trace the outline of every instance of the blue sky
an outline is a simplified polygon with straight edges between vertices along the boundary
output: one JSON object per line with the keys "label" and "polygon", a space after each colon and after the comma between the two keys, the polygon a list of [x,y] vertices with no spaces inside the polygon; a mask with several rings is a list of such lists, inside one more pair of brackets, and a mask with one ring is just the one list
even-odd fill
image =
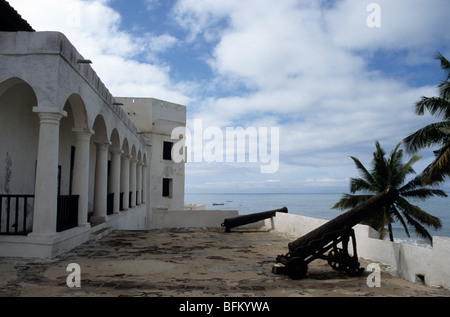
{"label": "blue sky", "polygon": [[[279,170],[274,174],[261,174],[255,163],[187,163],[186,168],[186,192],[348,192],[348,178],[358,176],[350,156],[356,156],[368,167],[377,139],[388,153],[407,135],[436,120],[429,116],[419,117],[414,114],[413,105],[422,95],[433,96],[437,95],[436,86],[443,76],[437,61],[433,59],[437,50],[450,58],[450,23],[448,18],[450,0],[384,0],[376,1],[354,0],[327,1],[309,0],[93,0],[9,0],[10,4],[38,31],[62,31],[84,56],[92,60],[94,68],[114,96],[152,97],[187,105],[188,127],[192,128],[193,119],[201,119],[204,126],[218,127],[224,131],[228,127],[278,127],[280,131]],[[380,27],[369,27],[366,22],[372,11],[366,10],[371,2],[379,5]],[[419,173],[432,159],[431,151],[421,151],[422,160],[414,166]],[[450,189],[448,181],[444,187]]]}

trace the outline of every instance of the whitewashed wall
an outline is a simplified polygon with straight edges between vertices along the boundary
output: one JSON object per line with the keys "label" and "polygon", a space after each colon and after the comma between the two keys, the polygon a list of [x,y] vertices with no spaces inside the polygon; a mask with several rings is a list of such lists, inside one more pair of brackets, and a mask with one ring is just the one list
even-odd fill
{"label": "whitewashed wall", "polygon": [[[368,226],[358,225],[354,227],[356,238],[358,256],[373,261],[388,265],[390,272],[412,282],[417,282],[423,278],[424,283],[429,286],[440,286],[446,288],[450,288],[450,238],[446,237],[433,237],[433,246],[431,249],[418,246],[392,242],[378,239],[378,233]],[[266,220],[265,225],[279,233],[286,234],[294,240],[313,230],[328,221],[318,219],[297,215],[278,213],[272,220]]]}
{"label": "whitewashed wall", "polygon": [[169,210],[153,209],[153,228],[156,229],[183,228],[221,228],[221,225],[226,218],[230,218],[238,216],[238,211],[234,210]]}

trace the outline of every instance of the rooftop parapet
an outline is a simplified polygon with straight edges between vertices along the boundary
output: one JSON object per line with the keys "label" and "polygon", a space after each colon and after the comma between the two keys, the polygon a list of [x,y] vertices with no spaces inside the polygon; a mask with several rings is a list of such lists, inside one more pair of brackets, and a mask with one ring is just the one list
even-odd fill
{"label": "rooftop parapet", "polygon": [[185,106],[169,102],[153,98],[138,98],[118,97],[116,100],[123,104],[122,108],[130,117],[142,133],[148,133],[152,132],[161,134],[170,135],[174,128],[182,126],[186,126],[186,108]]}
{"label": "rooftop parapet", "polygon": [[90,61],[81,55],[64,34],[60,32],[0,32],[0,55],[11,56],[50,55],[58,55],[66,61],[86,82],[98,95],[104,102],[120,119],[130,130],[144,142],[144,140],[138,133],[138,129],[123,110],[94,70],[90,65]]}

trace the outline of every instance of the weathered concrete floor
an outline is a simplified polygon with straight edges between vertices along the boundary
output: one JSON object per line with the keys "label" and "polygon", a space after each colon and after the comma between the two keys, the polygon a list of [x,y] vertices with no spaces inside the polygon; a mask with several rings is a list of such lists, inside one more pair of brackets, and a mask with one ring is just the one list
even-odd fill
{"label": "weathered concrete floor", "polygon": [[[432,288],[412,283],[385,273],[381,274],[381,288],[369,288],[366,283],[368,272],[361,277],[349,277],[345,274],[332,270],[325,261],[318,260],[310,263],[306,279],[294,281],[283,275],[276,275],[271,272],[276,256],[287,252],[287,244],[291,240],[272,233],[255,231],[225,233],[220,230],[154,230],[142,232],[117,231],[98,241],[91,241],[54,260],[37,262],[15,259],[0,259],[0,296],[65,296],[96,297],[107,296],[111,297],[126,296],[181,296],[185,297],[220,296],[239,297],[243,296],[272,297],[312,296],[450,296],[450,291],[439,288]],[[69,263],[78,263],[81,268],[81,288],[68,288],[65,280],[69,274],[66,270]]]}

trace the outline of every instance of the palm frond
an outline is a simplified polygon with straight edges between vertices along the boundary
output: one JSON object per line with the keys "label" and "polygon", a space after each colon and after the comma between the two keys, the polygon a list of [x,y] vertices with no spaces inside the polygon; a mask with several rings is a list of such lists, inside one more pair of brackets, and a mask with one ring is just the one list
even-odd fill
{"label": "palm frond", "polygon": [[403,218],[401,214],[395,206],[396,205],[392,205],[391,209],[393,214],[395,217],[395,219],[401,223],[404,229],[406,234],[407,234],[408,238],[410,238],[410,235],[409,230],[407,224]]}
{"label": "palm frond", "polygon": [[450,62],[439,52],[437,52],[435,56],[435,59],[440,60],[441,66],[441,68],[446,74],[447,79],[445,80],[449,80],[450,78]]}
{"label": "palm frond", "polygon": [[440,183],[444,181],[446,177],[450,177],[450,142],[442,148],[436,152],[437,156],[435,160],[427,167],[423,173],[423,179],[422,179],[425,184],[435,184]]}
{"label": "palm frond", "polygon": [[371,174],[364,166],[360,161],[358,158],[351,156],[350,158],[354,161],[354,165],[355,163],[357,169],[360,173],[362,177],[367,183],[372,184],[373,184],[374,181],[372,176]]}
{"label": "palm frond", "polygon": [[[404,198],[400,197],[398,201],[397,206],[402,209],[404,217],[409,217],[422,224],[433,227],[434,229],[438,229],[442,228],[442,224],[440,219],[428,213],[419,207],[411,204]],[[409,220],[407,218],[408,222],[409,224]]]}
{"label": "palm frond", "polygon": [[432,244],[432,238],[431,234],[427,231],[425,227],[408,215],[404,215],[407,220],[409,225],[413,227],[414,231],[420,236],[426,239],[428,239]]}
{"label": "palm frond", "polygon": [[365,180],[360,178],[351,178],[350,181],[350,191],[351,193],[355,193],[359,191],[366,192],[370,192],[373,190],[372,185]]}
{"label": "palm frond", "polygon": [[377,192],[381,192],[389,185],[390,177],[389,165],[387,160],[385,158],[385,151],[381,147],[378,141],[376,143],[376,150],[373,154],[373,159],[371,163],[372,169],[371,175],[376,185]]}
{"label": "palm frond", "polygon": [[[443,104],[444,108],[445,106],[445,101],[447,101],[447,105],[449,100],[450,102],[450,82],[448,81],[447,81],[442,83],[438,86],[439,88],[439,94],[442,100]],[[450,108],[447,107],[447,109],[444,113],[443,111],[443,115],[446,120],[450,120]]]}
{"label": "palm frond", "polygon": [[405,138],[403,141],[405,145],[406,149],[409,153],[414,153],[421,149],[429,147],[436,145],[441,145],[443,140],[449,137],[449,133],[450,121],[442,121],[444,122],[439,122],[428,125]]}
{"label": "palm frond", "polygon": [[402,192],[401,195],[406,198],[410,198],[422,200],[423,201],[431,197],[437,196],[442,197],[448,197],[448,196],[444,191],[437,189],[421,188],[419,189]]}
{"label": "palm frond", "polygon": [[359,195],[343,194],[342,197],[332,208],[333,209],[345,210],[353,208],[357,206],[374,196],[372,195]]}
{"label": "palm frond", "polygon": [[449,103],[448,100],[440,97],[429,97],[423,96],[415,105],[415,110],[416,114],[420,116],[424,115],[426,110],[432,115],[438,117],[444,116],[445,117],[448,112]]}

